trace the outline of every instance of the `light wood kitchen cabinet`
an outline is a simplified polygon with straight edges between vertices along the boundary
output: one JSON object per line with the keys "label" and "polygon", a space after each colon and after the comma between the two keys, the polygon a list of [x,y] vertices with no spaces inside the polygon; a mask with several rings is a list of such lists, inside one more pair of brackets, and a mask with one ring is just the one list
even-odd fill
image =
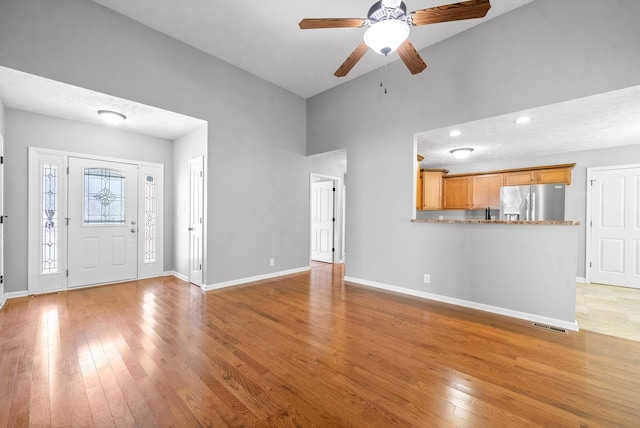
{"label": "light wood kitchen cabinet", "polygon": [[495,208],[500,206],[500,188],[503,184],[503,174],[498,173],[494,174],[490,174],[476,175],[472,176],[472,204],[471,208],[475,209],[482,208],[491,207]]}
{"label": "light wood kitchen cabinet", "polygon": [[471,209],[472,193],[472,180],[471,176],[459,176],[457,177],[446,177],[442,180],[443,186],[443,209]]}
{"label": "light wood kitchen cabinet", "polygon": [[524,170],[515,170],[503,172],[503,181],[505,186],[516,185],[540,184],[564,183],[567,185],[571,185],[571,173],[575,164],[568,164],[549,167],[537,167]]}
{"label": "light wood kitchen cabinet", "polygon": [[419,209],[426,210],[435,210],[442,209],[443,180],[443,176],[449,171],[442,169],[434,169],[430,170],[423,170],[420,172],[421,176],[422,200],[422,207]]}
{"label": "light wood kitchen cabinet", "polygon": [[535,184],[535,171],[531,170],[524,170],[522,171],[507,172],[503,174],[504,185],[508,186],[515,185],[520,185]]}
{"label": "light wood kitchen cabinet", "polygon": [[536,184],[541,184],[564,183],[567,185],[571,184],[571,168],[566,167],[564,168],[558,168],[540,169],[535,171],[535,180]]}
{"label": "light wood kitchen cabinet", "polygon": [[422,210],[453,209],[469,210],[490,207],[495,209],[500,206],[500,186],[506,186],[561,183],[571,185],[571,173],[576,164],[562,164],[533,167],[463,174],[447,176],[448,171],[443,169],[423,170],[419,173],[417,208]]}

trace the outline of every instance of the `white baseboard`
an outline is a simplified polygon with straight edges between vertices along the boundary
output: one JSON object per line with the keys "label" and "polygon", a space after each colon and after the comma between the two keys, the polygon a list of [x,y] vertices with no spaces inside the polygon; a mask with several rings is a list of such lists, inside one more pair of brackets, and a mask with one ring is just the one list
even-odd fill
{"label": "white baseboard", "polygon": [[299,268],[283,271],[276,272],[267,274],[244,278],[223,282],[216,283],[202,286],[203,290],[207,291],[229,287],[272,278],[304,272],[310,270],[310,266],[305,266]]}
{"label": "white baseboard", "polygon": [[401,287],[384,284],[352,277],[345,276],[343,280],[363,285],[394,292],[436,301],[502,315],[534,322],[538,322],[549,325],[563,328],[574,331],[578,331],[578,327],[577,322],[568,322],[563,320],[542,316],[484,304],[465,300]]}
{"label": "white baseboard", "polygon": [[586,278],[582,277],[577,277],[576,280],[577,283],[587,283]]}
{"label": "white baseboard", "polygon": [[162,274],[165,276],[173,276],[179,279],[184,281],[188,281],[189,278],[185,275],[178,273],[180,272],[172,271],[166,271]]}
{"label": "white baseboard", "polygon": [[11,292],[5,292],[4,294],[2,304],[1,302],[0,307],[4,306],[7,300],[15,298],[26,297],[29,295],[27,290],[23,290],[25,291]]}

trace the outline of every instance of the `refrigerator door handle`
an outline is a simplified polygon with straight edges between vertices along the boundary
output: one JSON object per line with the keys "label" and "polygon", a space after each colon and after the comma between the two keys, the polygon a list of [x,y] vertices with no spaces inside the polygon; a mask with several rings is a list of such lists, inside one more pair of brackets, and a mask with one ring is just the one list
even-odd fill
{"label": "refrigerator door handle", "polygon": [[530,194],[531,206],[531,211],[530,209],[531,215],[531,220],[535,221],[536,219],[536,194],[537,193],[533,192]]}
{"label": "refrigerator door handle", "polygon": [[530,203],[531,193],[529,190],[526,195],[525,202],[525,220],[530,220],[530,216],[531,208]]}

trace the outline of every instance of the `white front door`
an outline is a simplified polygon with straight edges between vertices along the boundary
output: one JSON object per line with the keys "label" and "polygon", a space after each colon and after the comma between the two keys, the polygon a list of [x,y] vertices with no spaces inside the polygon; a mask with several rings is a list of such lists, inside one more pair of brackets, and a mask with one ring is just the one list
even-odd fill
{"label": "white front door", "polygon": [[138,224],[137,203],[138,173],[136,165],[130,164],[70,157],[68,164],[69,168],[68,213],[69,220],[68,235],[68,287],[76,287],[134,279],[137,277],[137,250]]}
{"label": "white front door", "polygon": [[335,193],[334,182],[331,180],[312,183],[311,208],[311,259],[317,261],[333,263],[333,258],[334,250],[333,246],[334,234],[334,195]]}
{"label": "white front door", "polygon": [[592,236],[591,241],[592,245],[591,282],[629,287],[640,288],[640,167],[626,168],[594,171],[591,176],[592,180],[591,194],[592,198],[591,210],[592,222],[591,232]]}
{"label": "white front door", "polygon": [[189,281],[199,286],[203,286],[203,228],[204,206],[204,188],[203,165],[203,158],[199,157],[189,162],[190,184],[189,235],[189,246],[190,250],[189,261]]}

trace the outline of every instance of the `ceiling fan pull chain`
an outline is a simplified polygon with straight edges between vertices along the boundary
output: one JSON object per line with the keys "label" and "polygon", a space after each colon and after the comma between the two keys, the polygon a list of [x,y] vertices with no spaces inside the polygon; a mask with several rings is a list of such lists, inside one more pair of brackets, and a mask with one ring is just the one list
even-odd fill
{"label": "ceiling fan pull chain", "polygon": [[384,94],[387,94],[387,54],[385,54],[384,59]]}

